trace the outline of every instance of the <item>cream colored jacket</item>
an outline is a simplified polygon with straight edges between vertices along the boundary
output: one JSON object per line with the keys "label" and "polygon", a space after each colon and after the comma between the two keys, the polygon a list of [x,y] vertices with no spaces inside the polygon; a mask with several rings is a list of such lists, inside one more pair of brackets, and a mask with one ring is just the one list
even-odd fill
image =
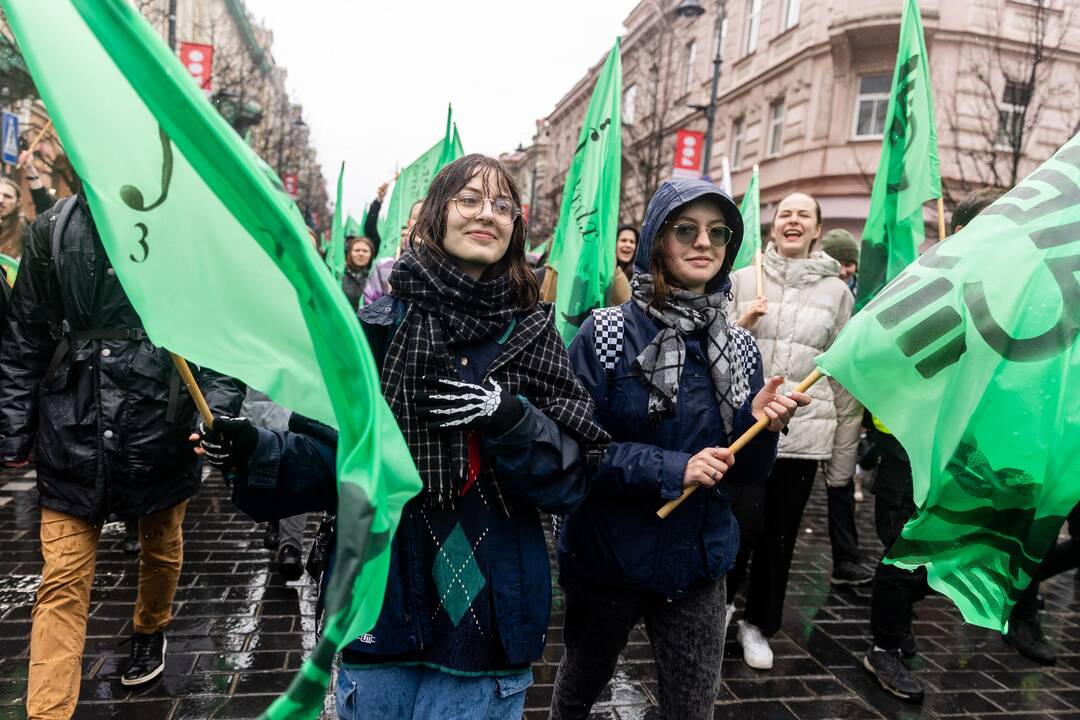
{"label": "cream colored jacket", "polygon": [[[768,311],[751,329],[763,359],[765,376],[781,375],[786,379],[785,390],[789,390],[813,371],[815,357],[830,347],[840,330],[851,317],[854,299],[846,284],[839,279],[839,262],[823,254],[814,252],[808,259],[785,259],[769,244],[764,257],[764,293],[768,302]],[[788,434],[780,436],[779,457],[828,461],[824,469],[829,486],[843,486],[853,474],[860,432],[862,408],[850,394],[831,378],[817,383],[808,391],[813,400],[808,407],[800,408],[790,425]],[[756,296],[756,269],[751,266],[732,273],[732,292],[734,299],[729,311],[732,322],[736,322]]]}

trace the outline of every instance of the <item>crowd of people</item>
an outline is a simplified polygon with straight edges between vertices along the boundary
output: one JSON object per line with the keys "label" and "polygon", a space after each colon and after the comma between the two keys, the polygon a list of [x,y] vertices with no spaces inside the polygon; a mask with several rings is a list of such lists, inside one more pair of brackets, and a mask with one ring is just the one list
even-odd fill
{"label": "crowd of people", "polygon": [[[568,349],[556,331],[530,255],[519,190],[509,172],[493,158],[471,154],[444,167],[409,213],[393,256],[376,261],[382,241],[376,223],[387,188],[380,187],[361,235],[347,238],[343,292],[356,312],[381,377],[381,387],[420,473],[424,489],[405,506],[391,545],[389,578],[376,626],[342,650],[334,691],[339,718],[520,718],[532,668],[548,641],[552,549],[565,602],[564,644],[550,709],[551,718],[585,718],[611,678],[631,630],[643,622],[655,660],[662,717],[712,718],[728,629],[735,618],[745,664],[765,673],[774,667],[770,640],[781,628],[789,573],[806,503],[819,476],[826,487],[833,584],[873,584],[867,669],[890,693],[917,702],[923,687],[904,660],[918,653],[911,622],[913,606],[927,591],[925,571],[910,572],[863,557],[856,528],[857,476],[873,479],[877,534],[888,549],[914,509],[910,465],[900,444],[836,381],[822,380],[803,393],[794,390],[852,315],[860,246],[847,230],[829,230],[816,198],[798,191],[779,200],[759,268],[731,269],[745,235],[740,210],[727,193],[706,180],[671,179],[649,201],[642,224],[618,227],[608,307],[593,310]],[[222,470],[237,508],[267,526],[283,579],[299,579],[307,515],[323,514],[309,569],[324,588],[334,569],[333,536],[352,519],[336,515],[336,432],[207,367],[195,370],[216,420],[205,428],[166,351],[151,344],[102,247],[85,194],[41,204],[31,225],[18,214],[20,186],[0,179],[0,242],[23,258],[0,332],[0,461],[10,468],[36,463],[44,566],[33,613],[26,712],[32,720],[66,719],[75,713],[95,560],[103,522],[113,516],[138,523],[139,580],[129,661],[119,682],[130,687],[150,682],[163,672],[173,596],[182,568],[184,507],[199,488],[203,460]],[[1037,583],[1033,583],[1006,639],[1022,653],[1048,665],[1055,659],[1037,624]],[[1052,550],[1040,578],[1075,566],[1079,551],[1068,542]],[[952,217],[955,230],[993,200],[986,192],[965,200]],[[728,448],[737,437],[761,422],[766,428],[735,455]],[[541,515],[558,517],[555,547],[549,550]],[[657,508],[696,489],[665,519]]]}

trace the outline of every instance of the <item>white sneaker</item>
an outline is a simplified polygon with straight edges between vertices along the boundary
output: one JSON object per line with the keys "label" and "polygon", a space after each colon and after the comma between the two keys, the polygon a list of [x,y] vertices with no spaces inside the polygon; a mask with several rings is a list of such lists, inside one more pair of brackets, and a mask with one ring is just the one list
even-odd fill
{"label": "white sneaker", "polygon": [[725,622],[725,633],[731,627],[731,623],[735,612],[735,607],[734,603],[726,605]]}
{"label": "white sneaker", "polygon": [[760,670],[770,670],[773,666],[773,653],[766,638],[762,634],[759,628],[742,620],[738,624],[737,639],[743,650],[744,661],[749,667]]}

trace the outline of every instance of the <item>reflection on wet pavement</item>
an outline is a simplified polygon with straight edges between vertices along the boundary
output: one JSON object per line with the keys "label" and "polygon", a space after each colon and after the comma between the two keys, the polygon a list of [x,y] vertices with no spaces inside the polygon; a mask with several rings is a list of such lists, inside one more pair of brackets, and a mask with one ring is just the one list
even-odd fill
{"label": "reflection on wet pavement", "polygon": [[[1045,584],[1044,628],[1060,659],[1057,668],[1044,669],[1018,656],[992,632],[960,623],[958,614],[942,597],[932,596],[918,607],[915,624],[920,654],[912,663],[928,689],[922,708],[906,705],[885,694],[858,664],[868,645],[869,588],[836,590],[829,584],[830,562],[824,490],[818,487],[811,501],[795,555],[783,629],[774,640],[775,666],[770,674],[746,668],[732,632],[729,636],[715,718],[840,718],[844,720],[960,717],[995,718],[1080,718],[1080,597],[1074,589],[1072,573]],[[261,527],[233,510],[220,479],[215,473],[189,507],[185,521],[185,562],[177,593],[165,673],[160,681],[131,692],[117,682],[128,650],[117,644],[130,635],[137,580],[137,559],[122,554],[123,526],[109,525],[103,531],[92,598],[77,720],[131,716],[144,720],[205,720],[212,717],[255,718],[285,688],[314,644],[316,589],[308,578],[286,586],[274,570],[273,554],[263,548]],[[0,520],[0,719],[23,718],[31,608],[41,569],[35,490],[4,489],[7,482],[34,479],[25,470],[0,472]],[[656,675],[646,635],[640,626],[632,634],[613,679],[598,701],[593,717],[617,720],[658,719]],[[545,719],[561,650],[563,598],[554,587],[549,644],[534,670],[535,682],[526,695],[526,719]],[[873,496],[859,507],[860,532],[866,555],[881,552],[872,528]],[[323,717],[334,717],[331,695]]]}

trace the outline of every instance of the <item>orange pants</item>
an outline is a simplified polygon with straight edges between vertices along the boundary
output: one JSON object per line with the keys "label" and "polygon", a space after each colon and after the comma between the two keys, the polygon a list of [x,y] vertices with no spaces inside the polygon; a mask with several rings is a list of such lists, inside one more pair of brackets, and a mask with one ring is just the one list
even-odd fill
{"label": "orange pants", "polygon": [[[88,613],[101,525],[43,507],[41,511],[40,537],[44,566],[33,610],[26,708],[29,720],[69,720],[75,711],[79,692]],[[142,517],[139,521],[140,551],[138,591],[133,622],[135,632],[152,633],[163,629],[171,622],[172,603],[179,577],[183,558],[182,524],[187,504],[185,500],[176,506]]]}

